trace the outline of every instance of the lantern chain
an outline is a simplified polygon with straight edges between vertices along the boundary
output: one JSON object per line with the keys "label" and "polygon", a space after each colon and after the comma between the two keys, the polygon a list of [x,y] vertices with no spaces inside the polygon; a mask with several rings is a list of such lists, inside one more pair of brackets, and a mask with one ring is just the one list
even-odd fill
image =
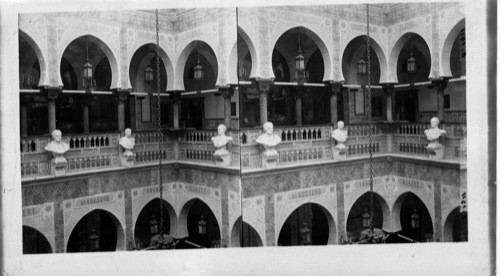
{"label": "lantern chain", "polygon": [[159,160],[158,181],[160,197],[160,216],[159,231],[160,237],[163,237],[163,227],[164,223],[163,218],[163,199],[162,162],[163,157],[162,150],[163,134],[161,130],[161,110],[160,87],[160,65],[159,48],[160,50],[159,43],[159,19],[158,10],[157,8],[155,13],[156,25],[156,75],[157,79],[156,83],[157,93],[157,123],[158,137],[159,135],[158,142],[158,156]]}
{"label": "lantern chain", "polygon": [[370,49],[370,33],[369,10],[369,6],[370,5],[366,4],[366,11],[367,33],[367,70],[368,96],[367,94],[368,100],[368,111],[367,109],[368,114],[369,134],[369,155],[370,191],[370,229],[373,233],[374,223],[374,206],[373,183],[373,162],[372,157],[373,153],[372,136],[372,110],[371,87],[371,72]]}

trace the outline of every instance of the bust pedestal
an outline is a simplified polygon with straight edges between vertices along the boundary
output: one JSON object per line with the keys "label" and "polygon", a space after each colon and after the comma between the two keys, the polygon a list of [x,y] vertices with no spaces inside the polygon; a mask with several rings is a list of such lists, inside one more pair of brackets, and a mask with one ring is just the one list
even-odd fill
{"label": "bust pedestal", "polygon": [[265,150],[261,153],[261,155],[262,167],[266,169],[276,168],[278,163],[279,155],[277,151],[273,145],[273,147],[264,145]]}
{"label": "bust pedestal", "polygon": [[344,143],[345,142],[337,142],[337,144],[334,148],[333,146],[333,151],[334,161],[335,159],[340,160],[345,160],[347,157],[347,148]]}
{"label": "bust pedestal", "polygon": [[51,167],[51,174],[57,176],[65,175],[66,171],[67,161],[63,154],[59,154],[54,152],[52,154],[54,155],[53,159],[50,161]]}
{"label": "bust pedestal", "polygon": [[135,154],[129,149],[125,149],[123,153],[120,158],[122,168],[123,167],[133,167],[135,164]]}
{"label": "bust pedestal", "polygon": [[214,155],[216,164],[216,166],[223,167],[229,167],[231,163],[231,156],[228,150],[225,149],[225,146],[220,149],[216,150],[213,155]]}
{"label": "bust pedestal", "polygon": [[443,159],[444,155],[444,150],[443,146],[439,143],[439,139],[437,139],[432,141],[431,141],[427,147],[426,147],[428,151],[429,155],[429,159],[434,160],[439,160]]}

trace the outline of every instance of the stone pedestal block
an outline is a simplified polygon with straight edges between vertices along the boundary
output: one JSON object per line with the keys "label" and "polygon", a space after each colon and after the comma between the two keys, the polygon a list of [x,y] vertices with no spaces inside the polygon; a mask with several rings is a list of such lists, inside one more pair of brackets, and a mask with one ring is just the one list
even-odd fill
{"label": "stone pedestal block", "polygon": [[339,143],[332,149],[333,151],[334,160],[345,160],[347,157],[347,148],[344,143],[337,142]]}
{"label": "stone pedestal block", "polygon": [[125,150],[121,157],[120,158],[122,167],[133,167],[135,164],[135,154],[133,153],[129,150]]}
{"label": "stone pedestal block", "polygon": [[216,166],[223,167],[229,167],[231,164],[231,156],[228,150],[219,150],[214,153],[214,155],[216,162]]}
{"label": "stone pedestal block", "polygon": [[56,176],[65,175],[66,171],[67,162],[66,158],[62,155],[57,155],[50,161],[51,165],[51,174]]}
{"label": "stone pedestal block", "polygon": [[268,149],[264,151],[261,155],[262,165],[263,168],[267,169],[276,168],[278,163],[279,155],[277,151],[273,148],[274,149]]}
{"label": "stone pedestal block", "polygon": [[444,155],[444,149],[442,145],[439,142],[435,141],[433,142],[431,142],[427,147],[427,148],[429,155],[429,159],[434,160],[439,160],[443,159]]}

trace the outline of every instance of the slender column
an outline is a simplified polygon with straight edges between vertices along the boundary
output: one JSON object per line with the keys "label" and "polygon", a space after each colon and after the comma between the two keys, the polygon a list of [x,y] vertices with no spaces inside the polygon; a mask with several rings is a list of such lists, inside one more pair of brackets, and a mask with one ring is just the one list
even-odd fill
{"label": "slender column", "polygon": [[385,84],[383,87],[384,92],[386,96],[386,119],[388,122],[392,122],[393,120],[393,105],[394,85],[392,84]]}
{"label": "slender column", "polygon": [[296,89],[296,106],[295,104],[296,110],[296,125],[298,126],[302,126],[302,93],[303,95],[302,87],[298,86]]}
{"label": "slender column", "polygon": [[219,88],[219,90],[224,100],[224,125],[225,125],[227,129],[229,129],[231,124],[231,99],[234,94],[234,87],[230,86],[229,87],[225,87]]}
{"label": "slender column", "polygon": [[83,115],[83,121],[84,133],[86,133],[86,134],[90,132],[89,129],[89,106],[91,102],[92,98],[93,97],[89,94],[85,94],[84,96]]}
{"label": "slender column", "polygon": [[179,106],[181,97],[181,92],[179,91],[172,91],[171,90],[170,95],[172,101],[173,117],[173,128],[179,128],[179,124],[180,110]]}
{"label": "slender column", "polygon": [[49,129],[49,133],[52,133],[56,128],[56,109],[55,102],[57,99],[58,95],[62,90],[61,88],[57,87],[46,87],[45,90],[48,102],[48,113]]}
{"label": "slender column", "polygon": [[338,120],[338,93],[340,93],[342,88],[342,83],[338,82],[330,82],[330,104],[331,120],[331,124],[335,127]]}
{"label": "slender column", "polygon": [[27,99],[26,97],[21,96],[21,115],[20,113],[21,119],[21,135],[22,137],[26,137],[27,135],[27,107],[26,103]]}
{"label": "slender column", "polygon": [[125,129],[125,102],[127,99],[129,95],[129,91],[127,90],[118,90],[114,92],[118,99],[118,128],[119,132],[123,134]]}
{"label": "slender column", "polygon": [[267,95],[269,91],[272,80],[267,79],[257,80],[257,85],[259,92],[260,113],[260,119],[261,125],[268,121],[267,113]]}
{"label": "slender column", "polygon": [[440,121],[440,122],[444,122],[444,91],[447,87],[448,80],[446,78],[442,79],[437,79],[432,81],[436,89],[437,93],[437,116]]}

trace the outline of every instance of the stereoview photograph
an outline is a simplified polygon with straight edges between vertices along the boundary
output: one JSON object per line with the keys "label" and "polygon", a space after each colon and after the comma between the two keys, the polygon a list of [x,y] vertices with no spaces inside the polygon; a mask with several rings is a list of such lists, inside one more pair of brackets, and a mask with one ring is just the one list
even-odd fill
{"label": "stereoview photograph", "polygon": [[466,45],[464,5],[456,2],[296,6],[283,6],[29,13],[19,14],[19,81],[23,254],[119,251],[169,250],[234,247],[332,245],[389,243],[464,242],[468,240],[467,205]]}

